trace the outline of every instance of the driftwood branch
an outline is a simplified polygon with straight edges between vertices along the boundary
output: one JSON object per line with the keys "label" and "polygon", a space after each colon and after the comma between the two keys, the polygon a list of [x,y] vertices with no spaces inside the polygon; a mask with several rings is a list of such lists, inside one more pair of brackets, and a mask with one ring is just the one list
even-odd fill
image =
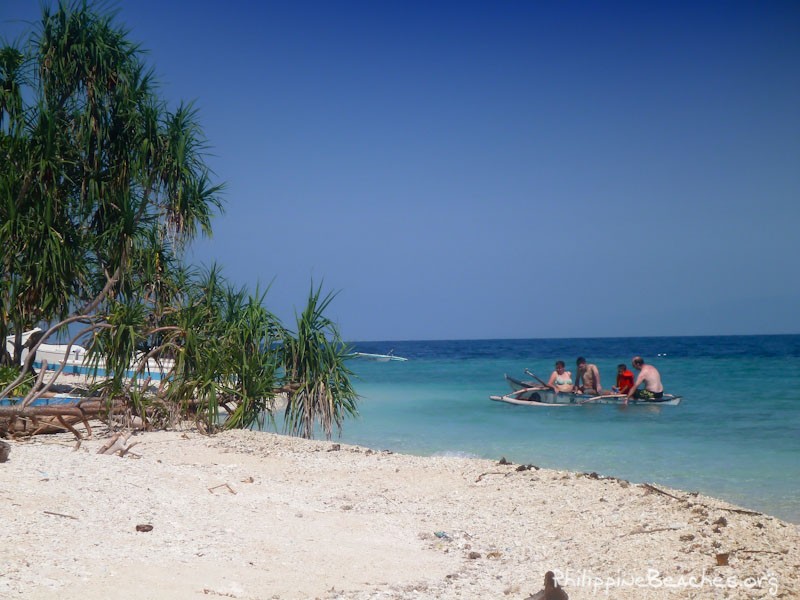
{"label": "driftwood branch", "polygon": [[484,472],[479,475],[475,481],[476,483],[481,481],[482,480],[484,476],[491,475],[498,475],[507,476],[508,474],[509,473],[501,472]]}
{"label": "driftwood branch", "polygon": [[626,536],[642,534],[648,534],[667,531],[672,531],[682,529],[679,527],[662,527],[664,528],[648,529],[637,529],[626,534]]}
{"label": "driftwood branch", "polygon": [[642,483],[642,487],[652,492],[658,493],[669,497],[679,501],[685,500],[676,496],[647,483]]}
{"label": "driftwood branch", "polygon": [[208,488],[208,491],[213,494],[216,489],[223,487],[227,489],[231,494],[236,495],[237,493],[228,483],[224,483],[219,485],[211,487]]}
{"label": "driftwood branch", "polygon": [[89,437],[93,434],[88,422],[90,418],[107,419],[112,413],[122,411],[126,406],[125,400],[117,400],[109,401],[97,399],[83,400],[73,404],[57,404],[41,406],[0,406],[0,431],[5,435],[23,436],[66,431],[70,431],[79,440],[83,437],[74,426],[82,422],[85,427]]}
{"label": "driftwood branch", "polygon": [[[713,510],[721,510],[741,514],[755,516],[763,516],[763,513],[744,509],[710,506],[703,503],[694,503]],[[681,498],[667,492],[647,483],[642,483],[642,487],[653,492],[661,494],[682,502],[688,501],[688,498]]]}
{"label": "driftwood branch", "polygon": [[81,439],[81,434],[70,424],[65,420],[63,416],[59,415],[56,417],[58,422],[72,433],[77,439]]}
{"label": "driftwood branch", "polygon": [[126,403],[122,400],[107,401],[95,399],[82,401],[74,404],[57,404],[42,406],[0,406],[0,418],[22,417],[61,416],[74,416],[78,417],[93,416],[122,409]]}
{"label": "driftwood branch", "polygon": [[[128,444],[119,454],[120,457],[125,457],[131,450],[131,449],[139,443],[138,441]],[[141,456],[139,455],[131,452],[132,456],[136,456],[138,458]]]}
{"label": "driftwood branch", "polygon": [[[715,510],[722,510],[735,513],[756,516],[763,516],[763,513],[758,512],[744,509],[718,507],[714,507]],[[708,505],[703,505],[706,506]]]}
{"label": "driftwood branch", "polygon": [[120,457],[124,457],[139,441],[128,444],[128,441],[132,434],[130,433],[122,433],[120,432],[111,437],[97,452],[97,454],[106,455],[112,455],[118,453]]}
{"label": "driftwood branch", "polygon": [[45,514],[67,518],[75,520],[78,520],[78,518],[74,516],[66,514],[49,511],[45,510],[44,513]]}

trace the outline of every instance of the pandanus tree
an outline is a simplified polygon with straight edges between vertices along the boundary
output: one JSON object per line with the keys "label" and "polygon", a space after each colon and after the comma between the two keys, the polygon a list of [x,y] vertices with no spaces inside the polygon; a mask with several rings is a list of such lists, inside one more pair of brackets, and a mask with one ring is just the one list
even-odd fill
{"label": "pandanus tree", "polygon": [[[174,384],[167,388],[165,398],[170,406],[193,403],[198,405],[197,420],[205,429],[249,427],[263,424],[263,419],[271,418],[274,398],[280,386],[279,355],[277,351],[284,331],[277,318],[264,307],[264,294],[257,290],[254,294],[230,284],[222,276],[218,267],[213,266],[207,270],[194,274],[181,308],[168,319],[177,326],[165,335],[165,344],[175,359]],[[224,409],[226,418],[221,422],[217,416],[220,409]]]}
{"label": "pandanus tree", "polygon": [[[82,323],[87,333],[112,326],[104,316],[108,309],[141,301],[140,289],[148,287],[152,308],[161,303],[160,287],[174,247],[180,249],[200,231],[210,234],[212,213],[220,208],[220,186],[212,185],[204,158],[205,147],[195,111],[184,103],[172,112],[157,95],[152,73],[142,62],[140,50],[127,37],[127,32],[113,21],[113,15],[99,15],[84,1],[44,9],[40,25],[26,45],[10,45],[0,50],[0,152],[0,245],[3,249],[0,326],[3,337],[11,330],[18,335],[40,322]],[[13,356],[4,359],[19,363],[19,343]]]}
{"label": "pandanus tree", "polygon": [[[215,266],[199,274],[181,264],[182,250],[199,233],[210,234],[212,215],[221,210],[221,186],[213,183],[206,161],[206,147],[195,109],[184,102],[172,111],[158,95],[153,74],[113,14],[99,14],[87,2],[79,0],[44,9],[40,24],[29,40],[0,48],[0,341],[12,332],[16,337],[13,356],[0,349],[0,363],[23,366],[17,379],[0,391],[0,399],[21,382],[39,344],[58,331],[89,346],[90,365],[103,363],[110,376],[97,387],[107,398],[127,397],[146,420],[191,412],[208,429],[252,426],[268,414],[276,392],[287,392],[286,429],[292,434],[312,437],[317,427],[329,438],[334,425],[341,428],[343,416],[356,413],[356,399],[345,363],[347,353],[336,326],[323,315],[332,298],[312,289],[306,308],[297,319],[297,332],[288,331],[263,307],[264,296],[226,283]],[[154,397],[146,397],[130,370],[142,372],[149,359],[168,358],[175,368]],[[49,326],[21,365],[21,333],[43,322]],[[42,390],[27,395],[24,409]],[[218,409],[227,409],[226,419],[219,421]]]}
{"label": "pandanus tree", "polygon": [[[345,417],[357,415],[357,395],[351,383],[352,374],[345,364],[350,350],[342,340],[337,326],[323,314],[333,298],[332,293],[322,298],[321,288],[311,289],[305,309],[296,318],[296,331],[287,330],[264,306],[265,295],[257,291],[252,294],[227,282],[217,266],[187,274],[176,302],[164,317],[158,330],[161,336],[157,351],[175,360],[170,380],[148,404],[150,418],[169,424],[176,414],[193,413],[199,426],[207,431],[263,425],[265,419],[274,420],[276,394],[285,395],[284,430],[291,434],[312,439],[318,431],[330,439],[335,426],[340,432]],[[121,362],[112,366],[114,373],[121,372],[144,340],[147,314],[140,303],[116,303],[108,318],[113,326],[102,328],[96,337],[97,345],[105,356],[121,357]],[[116,375],[105,380],[103,386],[117,395],[124,390],[135,402],[143,401],[130,386],[130,381]]]}
{"label": "pandanus tree", "polygon": [[29,70],[31,61],[16,45],[0,49],[0,149],[2,156],[0,163],[0,245],[2,252],[0,295],[0,331],[4,339],[11,328],[17,334],[14,356],[2,356],[6,362],[19,363],[21,350],[20,337],[24,329],[44,318],[65,317],[70,297],[77,291],[76,284],[83,276],[82,270],[85,265],[76,235],[60,217],[64,207],[59,198],[47,194],[46,190],[64,181],[56,170],[64,134],[56,128],[51,114],[36,114],[41,107],[41,98],[34,107],[23,104],[23,91],[34,79]]}
{"label": "pandanus tree", "polygon": [[349,350],[342,340],[337,325],[324,314],[334,297],[333,293],[322,297],[321,288],[312,288],[305,309],[296,318],[297,331],[285,336],[281,349],[281,357],[286,379],[290,386],[285,416],[286,430],[291,434],[309,438],[314,437],[315,427],[319,426],[326,437],[330,439],[334,425],[340,432],[344,416],[357,414],[357,395],[352,387],[350,370],[345,366]]}

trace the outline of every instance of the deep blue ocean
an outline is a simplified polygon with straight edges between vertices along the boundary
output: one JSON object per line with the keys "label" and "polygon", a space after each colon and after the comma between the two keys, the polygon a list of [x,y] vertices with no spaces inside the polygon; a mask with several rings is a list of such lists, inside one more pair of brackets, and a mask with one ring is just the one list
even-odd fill
{"label": "deep blue ocean", "polygon": [[[497,459],[505,457],[512,462],[616,476],[636,482],[649,482],[708,494],[800,524],[800,335],[758,336],[360,342],[352,344],[357,352],[403,355],[408,362],[374,362],[356,358],[348,363],[357,376],[360,418],[346,420],[340,441],[417,455],[458,455]],[[564,360],[572,373],[578,355],[598,365],[604,388],[614,384],[617,363],[629,363],[637,353],[660,370],[666,391],[684,396],[678,407],[630,407],[588,405],[565,408],[541,408],[510,405],[489,400],[490,395],[508,392],[503,373],[528,380],[524,368],[547,380],[556,359]]]}

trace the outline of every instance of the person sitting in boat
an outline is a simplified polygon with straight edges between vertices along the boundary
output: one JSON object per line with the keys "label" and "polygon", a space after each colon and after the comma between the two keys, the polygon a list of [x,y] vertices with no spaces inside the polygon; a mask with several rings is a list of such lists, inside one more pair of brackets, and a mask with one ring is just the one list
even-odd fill
{"label": "person sitting in boat", "polygon": [[634,384],[634,374],[628,369],[626,364],[618,364],[618,372],[616,381],[616,385],[612,389],[615,393],[622,394],[626,394]]}
{"label": "person sitting in boat", "polygon": [[555,371],[553,371],[548,382],[548,386],[556,392],[572,392],[573,388],[573,381],[571,376],[571,372],[565,370],[565,362],[560,360],[555,363]]}
{"label": "person sitting in boat", "polygon": [[588,363],[584,357],[579,357],[576,362],[577,366],[577,375],[573,390],[575,392],[596,395],[601,395],[603,391],[601,387],[599,370],[595,364]]}
{"label": "person sitting in boat", "polygon": [[[645,400],[659,399],[663,397],[663,388],[660,373],[654,366],[646,364],[642,357],[637,356],[632,359],[633,367],[640,372],[633,386],[627,393],[624,403],[627,404],[630,398]],[[645,389],[638,389],[643,383]]]}

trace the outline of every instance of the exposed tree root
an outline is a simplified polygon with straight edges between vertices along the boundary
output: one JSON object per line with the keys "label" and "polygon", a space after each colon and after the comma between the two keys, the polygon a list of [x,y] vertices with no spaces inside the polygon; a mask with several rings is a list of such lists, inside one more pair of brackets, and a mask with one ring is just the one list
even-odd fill
{"label": "exposed tree root", "polygon": [[107,421],[112,414],[122,412],[127,406],[127,402],[120,400],[107,401],[98,399],[86,399],[73,404],[55,404],[43,406],[0,406],[0,436],[11,436],[18,437],[50,433],[71,432],[79,441],[83,436],[74,426],[79,423],[83,424],[89,437],[93,434],[88,420],[94,418]]}

